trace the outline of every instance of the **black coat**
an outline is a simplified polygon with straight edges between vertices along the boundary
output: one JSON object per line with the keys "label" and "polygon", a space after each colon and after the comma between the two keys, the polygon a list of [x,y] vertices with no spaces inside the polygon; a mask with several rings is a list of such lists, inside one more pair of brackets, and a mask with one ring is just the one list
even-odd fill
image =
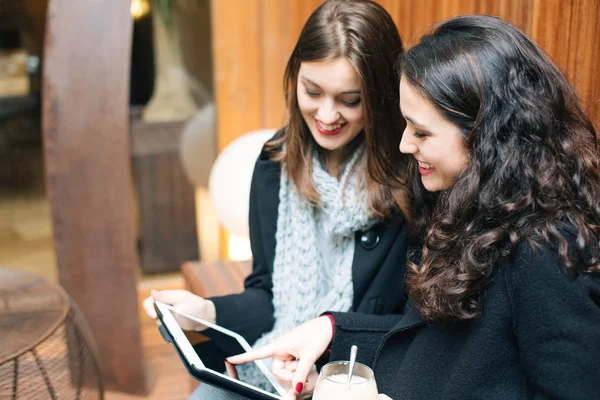
{"label": "black coat", "polygon": [[431,325],[424,323],[410,299],[402,315],[378,317],[346,313],[333,313],[336,323],[332,354],[332,359],[347,359],[351,344],[358,344],[358,360],[374,367],[378,389],[395,400],[436,399],[552,399],[571,400],[600,399],[600,277],[596,275],[581,275],[574,279],[569,278],[556,250],[544,248],[534,251],[523,243],[518,249],[514,257],[499,264],[493,280],[486,287],[482,316],[469,322]]}
{"label": "black coat", "polygon": [[[251,184],[249,217],[251,246],[253,255],[253,271],[245,281],[245,291],[240,294],[211,298],[216,308],[217,324],[238,332],[252,344],[263,334],[271,330],[274,323],[274,312],[272,300],[272,273],[275,254],[277,217],[278,213],[281,164],[270,160],[264,149],[256,162]],[[401,216],[396,216],[388,221],[380,223],[365,232],[355,232],[355,250],[352,267],[352,273],[354,292],[352,311],[370,314],[385,314],[393,312],[405,302],[402,286],[404,278],[408,245],[407,224]],[[215,338],[212,331],[207,331],[207,336]],[[238,349],[231,349],[232,353],[227,355],[237,354]]]}

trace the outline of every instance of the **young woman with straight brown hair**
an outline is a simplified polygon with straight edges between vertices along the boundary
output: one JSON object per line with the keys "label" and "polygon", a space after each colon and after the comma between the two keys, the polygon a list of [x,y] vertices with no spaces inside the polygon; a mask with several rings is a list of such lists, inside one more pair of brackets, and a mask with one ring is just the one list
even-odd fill
{"label": "young woman with straight brown hair", "polygon": [[[251,343],[263,344],[327,310],[350,311],[372,314],[390,314],[405,302],[400,284],[403,280],[408,243],[405,219],[408,201],[408,158],[390,149],[389,154],[398,169],[405,172],[404,184],[393,186],[387,182],[372,179],[378,167],[373,157],[375,139],[392,144],[400,140],[404,122],[398,109],[398,77],[395,71],[395,62],[403,49],[397,28],[389,14],[377,3],[361,0],[330,0],[323,3],[309,18],[302,31],[285,70],[284,85],[288,116],[287,124],[268,142],[257,160],[252,180],[250,199],[250,236],[253,255],[253,273],[245,280],[245,291],[241,294],[204,299],[185,291],[154,292],[145,302],[146,311],[154,318],[153,301],[160,300],[186,312],[204,317],[241,334]],[[246,370],[240,367],[239,372],[244,380],[260,386],[264,377],[246,376]],[[219,354],[217,365],[222,369],[224,357],[234,354],[225,352]],[[199,350],[205,358],[212,343]]]}

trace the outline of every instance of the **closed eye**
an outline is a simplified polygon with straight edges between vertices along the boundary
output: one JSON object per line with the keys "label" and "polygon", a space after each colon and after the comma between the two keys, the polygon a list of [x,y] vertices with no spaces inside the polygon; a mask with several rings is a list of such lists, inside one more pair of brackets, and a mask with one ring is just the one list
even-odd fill
{"label": "closed eye", "polygon": [[[353,108],[358,106],[361,102],[361,98],[359,98],[355,100],[340,100],[341,103],[348,107],[349,107]],[[305,89],[305,94],[312,98],[318,98],[321,94],[318,92],[311,91],[307,89]]]}
{"label": "closed eye", "polygon": [[341,102],[345,105],[349,107],[354,107],[358,106],[361,102],[361,98],[359,97],[360,98],[349,100],[342,100]]}

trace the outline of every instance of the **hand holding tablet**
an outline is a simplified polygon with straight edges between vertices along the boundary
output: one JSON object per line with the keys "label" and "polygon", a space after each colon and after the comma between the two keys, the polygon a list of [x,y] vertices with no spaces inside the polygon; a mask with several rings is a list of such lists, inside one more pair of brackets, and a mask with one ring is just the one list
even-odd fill
{"label": "hand holding tablet", "polygon": [[[196,316],[214,323],[216,320],[216,310],[213,302],[203,298],[187,290],[152,290],[151,295],[144,300],[143,306],[148,316],[155,320],[157,319],[157,314],[154,306],[155,300],[170,305],[177,310],[188,314]],[[175,317],[183,330],[201,331],[206,329],[205,326],[189,318],[180,318],[178,313]]]}
{"label": "hand holding tablet", "polygon": [[[253,349],[242,336],[234,332],[209,321],[188,314],[160,301],[154,301],[154,307],[161,324],[159,329],[167,342],[172,343],[191,376],[200,381],[246,397],[252,400],[279,400],[287,398],[286,392],[262,361],[255,361],[254,364],[265,377],[272,387],[274,394],[237,379],[235,375],[229,376],[215,370],[207,368],[202,361],[202,355],[196,352],[186,336],[180,324],[187,326],[194,326],[191,321],[205,326],[224,336],[228,340],[235,340],[239,345],[242,351],[249,351]],[[229,374],[235,374],[235,369],[228,368]]]}

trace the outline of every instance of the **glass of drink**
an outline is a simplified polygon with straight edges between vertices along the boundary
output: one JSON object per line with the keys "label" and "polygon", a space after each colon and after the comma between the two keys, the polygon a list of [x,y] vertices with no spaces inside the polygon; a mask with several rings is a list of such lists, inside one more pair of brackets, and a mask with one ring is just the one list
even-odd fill
{"label": "glass of drink", "polygon": [[327,364],[321,369],[313,395],[313,400],[349,400],[353,399],[368,400],[378,400],[378,392],[373,372],[371,368],[361,363],[355,362],[351,383],[347,387],[349,363],[348,361],[335,361]]}

